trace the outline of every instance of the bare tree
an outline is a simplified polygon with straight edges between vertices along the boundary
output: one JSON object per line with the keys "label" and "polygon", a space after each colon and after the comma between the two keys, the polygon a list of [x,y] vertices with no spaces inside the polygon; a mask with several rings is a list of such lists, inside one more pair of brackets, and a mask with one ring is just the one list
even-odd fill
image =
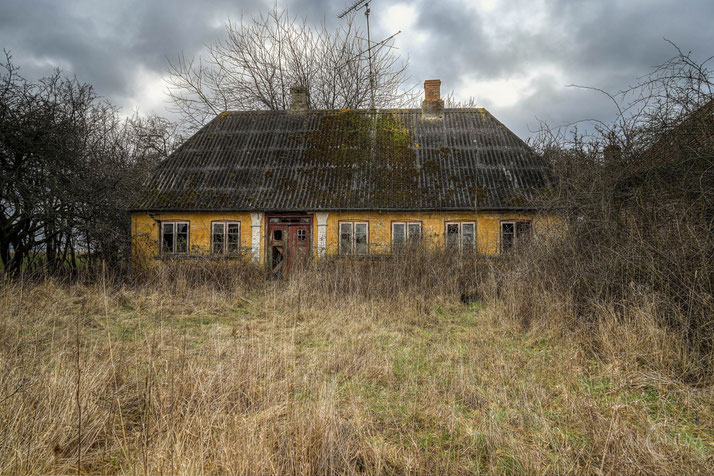
{"label": "bare tree", "polygon": [[22,79],[7,52],[5,62],[0,64],[0,201],[0,263],[3,271],[14,274],[20,271],[40,267],[51,270],[76,267],[80,261],[91,262],[101,258],[114,261],[123,257],[130,241],[127,210],[132,204],[149,169],[170,152],[177,140],[174,126],[161,118],[136,116],[124,119],[116,108],[95,94],[91,85],[63,77],[59,70],[35,83]]}
{"label": "bare tree", "polygon": [[479,106],[475,97],[471,96],[465,99],[459,99],[455,96],[455,92],[453,90],[444,97],[444,104],[446,108],[475,108]]}
{"label": "bare tree", "polygon": [[[528,257],[529,272],[522,275],[530,288],[539,283],[551,292],[567,296],[582,321],[597,315],[597,307],[614,306],[624,310],[638,296],[657,301],[658,321],[681,336],[692,359],[692,368],[681,372],[692,378],[699,378],[699,371],[712,375],[710,363],[714,357],[714,339],[711,332],[714,312],[714,116],[714,72],[709,67],[712,57],[699,62],[677,48],[674,56],[638,79],[632,87],[614,94],[587,87],[603,93],[603,99],[612,103],[618,112],[613,122],[581,121],[562,129],[542,127],[540,140],[534,144],[552,164],[557,181],[543,193],[544,205],[562,217],[565,233],[555,247]],[[582,135],[579,126],[589,131]]]}
{"label": "bare tree", "polygon": [[[209,45],[206,58],[187,58],[182,54],[168,65],[167,91],[171,101],[173,112],[180,113],[189,128],[197,128],[222,111],[261,109],[278,110],[290,107],[290,86],[307,87],[309,108],[368,108],[370,100],[369,68],[365,60],[368,44],[354,24],[354,17],[349,17],[344,25],[332,33],[324,23],[317,30],[289,15],[287,10],[279,10],[277,5],[268,13],[237,24],[229,21],[226,26],[227,38]],[[407,102],[412,91],[404,89],[408,60],[402,62],[394,50],[392,40],[373,48],[373,73],[375,80],[375,103],[377,107],[401,106]]]}

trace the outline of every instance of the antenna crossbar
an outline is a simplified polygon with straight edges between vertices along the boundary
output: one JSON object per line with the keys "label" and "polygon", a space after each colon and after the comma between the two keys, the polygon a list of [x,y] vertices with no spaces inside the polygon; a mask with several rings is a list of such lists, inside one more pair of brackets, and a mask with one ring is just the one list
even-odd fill
{"label": "antenna crossbar", "polygon": [[[370,11],[370,0],[356,0],[348,7],[338,15],[338,18],[342,18],[348,14],[364,7],[365,18],[366,16],[367,38],[367,47],[366,51],[368,56],[370,95],[370,105],[371,109],[375,110],[375,81],[373,67],[373,60],[372,56],[373,50],[377,46],[377,53],[381,47],[385,45],[388,41],[401,32],[401,31],[380,42],[373,44],[371,40],[370,25],[369,19]],[[356,55],[356,59],[360,58],[364,52],[364,51]],[[388,49],[394,46],[388,45]],[[348,60],[346,64],[350,62],[350,60]]]}
{"label": "antenna crossbar", "polygon": [[338,18],[342,18],[351,12],[357,10],[363,6],[371,0],[356,0],[352,5],[341,12],[338,16]]}
{"label": "antenna crossbar", "polygon": [[[373,44],[372,48],[378,51],[381,47],[386,45],[387,48],[392,49],[400,49],[390,45],[385,44],[397,35],[401,33],[400,31],[379,42]],[[349,59],[344,63],[345,65],[352,62],[356,61],[360,61],[363,54],[369,51],[366,49],[360,52],[353,57]]]}
{"label": "antenna crossbar", "polygon": [[[357,36],[355,37],[359,39],[367,42],[372,45],[372,48],[377,48],[378,46],[382,46],[390,40],[402,32],[400,29],[399,31],[381,41],[377,42],[369,42],[369,40],[365,38],[359,37],[361,36]],[[392,45],[388,45],[386,46],[390,49],[400,49],[397,47]],[[360,55],[366,52],[368,50],[363,50],[362,52],[357,55]]]}

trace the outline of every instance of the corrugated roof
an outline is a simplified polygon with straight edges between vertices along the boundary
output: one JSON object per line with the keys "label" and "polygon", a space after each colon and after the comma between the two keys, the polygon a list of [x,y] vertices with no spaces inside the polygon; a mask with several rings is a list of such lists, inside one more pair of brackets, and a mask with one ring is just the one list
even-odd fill
{"label": "corrugated roof", "polygon": [[352,209],[383,210],[473,209],[476,192],[480,209],[530,209],[535,192],[548,186],[550,177],[546,164],[520,139],[484,109],[445,109],[443,121],[422,120],[420,109],[370,111],[364,110],[315,110],[297,114],[284,111],[226,112],[215,118],[189,139],[154,170],[136,210],[256,210],[289,211]]}

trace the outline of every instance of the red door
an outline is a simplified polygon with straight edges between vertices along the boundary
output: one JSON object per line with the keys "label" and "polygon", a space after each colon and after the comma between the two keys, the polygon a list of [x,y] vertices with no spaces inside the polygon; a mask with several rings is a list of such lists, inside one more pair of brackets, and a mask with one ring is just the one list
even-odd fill
{"label": "red door", "polygon": [[268,220],[268,263],[274,276],[280,276],[294,269],[299,268],[309,261],[312,248],[312,220],[310,216],[270,216]]}

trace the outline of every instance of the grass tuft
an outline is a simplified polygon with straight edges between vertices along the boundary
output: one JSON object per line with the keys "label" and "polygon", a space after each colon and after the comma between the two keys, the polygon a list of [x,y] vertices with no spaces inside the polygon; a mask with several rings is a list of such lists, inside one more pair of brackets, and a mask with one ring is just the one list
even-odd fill
{"label": "grass tuft", "polygon": [[[392,283],[365,280],[362,274],[345,276],[334,262],[282,281],[256,280],[190,281],[190,276],[178,287],[175,275],[143,284],[20,283],[9,282],[0,292],[0,474],[74,473],[81,449],[81,473],[388,474],[659,473],[714,473],[714,403],[710,386],[691,386],[648,364],[639,365],[619,348],[600,346],[599,354],[592,351],[592,336],[536,322],[527,328],[505,315],[504,303],[483,292],[481,301],[461,304],[462,286],[477,286],[472,267],[460,275],[437,279],[443,268],[421,268],[421,282],[392,295]],[[80,355],[81,441],[77,439],[79,416],[75,398],[78,351]],[[384,275],[395,263],[372,263]]]}

